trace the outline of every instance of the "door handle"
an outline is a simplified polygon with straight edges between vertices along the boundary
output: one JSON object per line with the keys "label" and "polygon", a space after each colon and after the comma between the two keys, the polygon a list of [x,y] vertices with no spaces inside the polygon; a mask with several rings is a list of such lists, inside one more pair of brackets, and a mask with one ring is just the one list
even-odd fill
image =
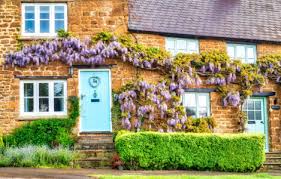
{"label": "door handle", "polygon": [[262,124],[264,124],[264,121],[259,122]]}

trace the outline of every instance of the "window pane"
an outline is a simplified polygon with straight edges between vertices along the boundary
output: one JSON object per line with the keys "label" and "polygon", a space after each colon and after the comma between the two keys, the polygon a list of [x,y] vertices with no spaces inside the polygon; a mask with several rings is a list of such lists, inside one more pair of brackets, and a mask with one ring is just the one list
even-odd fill
{"label": "window pane", "polygon": [[47,98],[40,98],[39,101],[39,111],[42,112],[48,112],[49,110],[49,99]]}
{"label": "window pane", "polygon": [[254,115],[254,111],[248,111],[248,120],[255,120]]}
{"label": "window pane", "polygon": [[187,107],[186,110],[186,114],[189,118],[191,116],[192,117],[196,117],[196,108],[194,107],[195,108],[189,107]]}
{"label": "window pane", "polygon": [[255,101],[255,110],[261,110],[261,101]]}
{"label": "window pane", "polygon": [[255,48],[247,48],[247,58],[254,58],[255,55],[253,54],[255,54],[254,49]]}
{"label": "window pane", "polygon": [[64,92],[64,87],[63,83],[54,83],[54,96],[63,96]]}
{"label": "window pane", "polygon": [[34,19],[34,13],[25,13],[25,17],[26,21],[28,19]]}
{"label": "window pane", "polygon": [[25,19],[34,19],[34,15],[35,17],[34,13],[35,15],[34,6],[26,6],[25,9]]}
{"label": "window pane", "polygon": [[43,33],[49,33],[50,31],[50,24],[49,17],[50,15],[49,10],[49,6],[40,6],[40,32]]}
{"label": "window pane", "polygon": [[49,28],[50,24],[49,26],[49,20],[40,20],[40,32],[43,33],[49,33],[50,32]]}
{"label": "window pane", "polygon": [[254,110],[254,101],[250,100],[247,101],[248,109],[249,110]]}
{"label": "window pane", "polygon": [[207,117],[208,115],[208,113],[207,108],[199,108],[199,117]]}
{"label": "window pane", "polygon": [[188,42],[188,47],[187,48],[189,52],[197,52],[197,43],[195,42],[190,41],[192,42]]}
{"label": "window pane", "polygon": [[198,95],[198,99],[199,107],[207,107],[207,96],[203,95]]}
{"label": "window pane", "polygon": [[64,99],[62,98],[55,98],[54,101],[54,111],[56,112],[60,112],[64,111]]}
{"label": "window pane", "polygon": [[62,6],[55,6],[55,19],[64,19],[64,7]]}
{"label": "window pane", "polygon": [[34,20],[25,20],[25,32],[28,33],[34,33],[35,31],[35,25]]}
{"label": "window pane", "polygon": [[182,50],[180,51],[186,52],[187,50],[187,41],[185,40],[177,40],[177,50]]}
{"label": "window pane", "polygon": [[24,83],[24,96],[27,97],[32,97],[34,94],[34,90],[33,83]]}
{"label": "window pane", "polygon": [[234,58],[235,58],[235,51],[234,53],[235,50],[233,46],[228,46],[227,48],[227,52],[229,56],[229,57]]}
{"label": "window pane", "polygon": [[33,98],[25,98],[24,101],[24,112],[33,112],[34,107],[33,104]]}
{"label": "window pane", "polygon": [[175,49],[175,41],[171,39],[168,39],[167,42],[167,49],[171,50],[169,49]]}
{"label": "window pane", "polygon": [[255,114],[255,120],[261,120],[262,119],[261,112],[262,111],[256,111]]}
{"label": "window pane", "polygon": [[196,99],[195,94],[186,93],[185,95],[184,104],[185,102],[184,106],[192,107],[196,107]]}
{"label": "window pane", "polygon": [[42,96],[40,97],[45,96],[49,96],[49,88],[48,83],[39,83],[39,96]]}
{"label": "window pane", "polygon": [[56,20],[55,23],[55,30],[56,32],[61,29],[65,29],[64,26],[64,20]]}
{"label": "window pane", "polygon": [[238,45],[236,48],[236,52],[237,58],[244,59],[245,59],[245,47],[243,46]]}
{"label": "window pane", "polygon": [[49,19],[49,6],[40,6],[40,19]]}

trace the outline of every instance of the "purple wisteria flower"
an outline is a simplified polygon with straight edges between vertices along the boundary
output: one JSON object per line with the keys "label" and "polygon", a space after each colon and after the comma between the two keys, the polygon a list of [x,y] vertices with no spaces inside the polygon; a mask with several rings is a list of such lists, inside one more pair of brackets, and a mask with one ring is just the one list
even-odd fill
{"label": "purple wisteria flower", "polygon": [[228,104],[233,106],[236,107],[240,104],[240,96],[239,92],[229,92],[225,98],[223,100],[223,105],[225,106],[229,105]]}

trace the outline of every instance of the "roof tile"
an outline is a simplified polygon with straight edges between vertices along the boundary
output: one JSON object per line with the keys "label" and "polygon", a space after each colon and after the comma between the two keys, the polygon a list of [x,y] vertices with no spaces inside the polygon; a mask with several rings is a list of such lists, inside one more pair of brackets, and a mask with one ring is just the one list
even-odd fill
{"label": "roof tile", "polygon": [[159,33],[163,33],[179,35],[194,36],[221,37],[234,39],[257,40],[279,42],[281,42],[280,34],[281,36],[281,0],[197,0],[129,0],[129,30],[143,31]]}

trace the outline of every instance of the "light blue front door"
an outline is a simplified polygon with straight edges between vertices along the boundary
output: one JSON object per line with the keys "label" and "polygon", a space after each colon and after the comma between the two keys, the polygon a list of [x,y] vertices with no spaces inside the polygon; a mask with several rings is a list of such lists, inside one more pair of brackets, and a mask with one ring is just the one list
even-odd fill
{"label": "light blue front door", "polygon": [[266,97],[252,97],[248,99],[247,99],[243,107],[243,111],[247,113],[248,119],[246,126],[246,132],[251,133],[261,133],[265,135],[266,140],[266,144],[265,149],[267,153],[269,151],[268,138],[268,129],[267,120],[268,122],[267,116],[267,112]]}
{"label": "light blue front door", "polygon": [[81,122],[80,127],[81,132],[107,132],[111,131],[111,108],[110,110],[111,102],[111,91],[110,70],[80,70],[79,79],[80,101],[80,112],[81,110],[80,118]]}

